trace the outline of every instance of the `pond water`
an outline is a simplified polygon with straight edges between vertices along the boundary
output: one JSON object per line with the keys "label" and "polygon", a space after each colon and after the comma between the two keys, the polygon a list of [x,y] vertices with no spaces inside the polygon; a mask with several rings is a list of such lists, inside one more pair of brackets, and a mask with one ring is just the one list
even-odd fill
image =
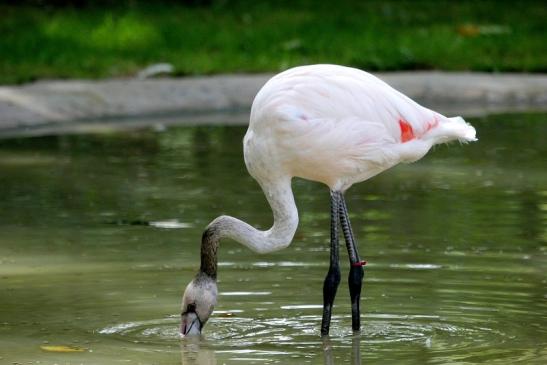
{"label": "pond water", "polygon": [[[349,295],[344,277],[337,295],[330,339],[320,339],[322,284],[329,258],[329,193],[321,184],[295,179],[293,184],[301,222],[292,246],[274,254],[258,255],[233,242],[222,242],[219,258],[219,304],[201,339],[178,339],[180,295],[198,268],[200,236],[207,223],[220,214],[234,215],[264,229],[271,225],[271,213],[257,184],[247,174],[242,158],[243,127],[192,127],[98,135],[61,136],[0,141],[0,364],[394,364],[547,363],[547,164],[547,114],[522,114],[473,119],[480,141],[473,144],[440,146],[416,164],[401,165],[349,190],[347,200],[361,254],[367,261],[362,301],[362,334],[352,335]],[[342,277],[348,273],[346,255],[342,253]]]}

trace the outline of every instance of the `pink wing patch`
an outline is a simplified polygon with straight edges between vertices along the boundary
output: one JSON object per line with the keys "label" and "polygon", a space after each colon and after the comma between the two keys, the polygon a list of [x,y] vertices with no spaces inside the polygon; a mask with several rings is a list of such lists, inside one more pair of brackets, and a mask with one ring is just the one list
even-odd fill
{"label": "pink wing patch", "polygon": [[400,120],[399,118],[399,124],[401,132],[401,142],[404,143],[416,138],[413,131],[412,127],[408,122],[401,118]]}
{"label": "pink wing patch", "polygon": [[428,122],[427,125],[425,132],[425,133],[438,126],[439,122],[437,118],[435,117],[433,121],[434,122]]}

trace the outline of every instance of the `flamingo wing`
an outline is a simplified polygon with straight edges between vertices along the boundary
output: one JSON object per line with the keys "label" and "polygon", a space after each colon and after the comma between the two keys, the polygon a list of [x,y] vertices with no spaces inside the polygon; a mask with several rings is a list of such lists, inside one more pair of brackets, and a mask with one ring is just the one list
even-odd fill
{"label": "flamingo wing", "polygon": [[[383,123],[386,132],[396,141],[405,142],[422,135],[437,125],[439,121],[447,118],[420,105],[374,76],[363,71],[347,67],[332,65],[313,65],[293,68],[272,78],[256,97],[254,109],[278,116],[281,120],[289,120],[296,122],[330,119],[336,121],[349,119],[367,124]],[[379,128],[373,128],[370,134],[376,133]]]}

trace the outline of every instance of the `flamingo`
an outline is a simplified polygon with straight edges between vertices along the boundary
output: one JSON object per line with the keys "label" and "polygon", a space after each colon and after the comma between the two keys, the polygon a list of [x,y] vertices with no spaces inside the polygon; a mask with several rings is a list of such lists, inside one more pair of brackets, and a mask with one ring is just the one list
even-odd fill
{"label": "flamingo", "polygon": [[355,183],[364,181],[400,163],[410,163],[420,159],[435,145],[456,140],[462,142],[476,141],[476,130],[461,117],[449,118],[420,105],[371,74],[354,68],[335,65],[309,65],[289,69],[271,78],[256,95],[251,108],[250,123],[243,141],[245,163],[249,173],[260,185],[273,211],[274,224],[269,230],[261,231],[232,216],[219,216],[208,225],[202,235],[200,270],[186,288],[182,299],[181,332],[183,336],[200,334],[217,302],[217,254],[220,240],[227,238],[237,241],[255,252],[264,254],[285,248],[290,245],[298,225],[298,214],[291,187],[292,177],[298,177],[323,183],[330,188],[330,265],[323,284],[323,312],[320,335],[328,335],[333,304],[340,281],[338,226],[342,228],[350,263],[348,282],[351,302],[353,332],[360,330],[360,297],[365,263],[359,255],[343,193]]}

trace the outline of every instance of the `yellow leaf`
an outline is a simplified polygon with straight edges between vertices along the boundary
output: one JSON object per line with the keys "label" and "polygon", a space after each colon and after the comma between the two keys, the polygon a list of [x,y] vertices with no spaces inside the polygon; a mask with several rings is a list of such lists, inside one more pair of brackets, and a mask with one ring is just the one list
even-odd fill
{"label": "yellow leaf", "polygon": [[466,37],[474,37],[480,34],[480,29],[477,25],[473,24],[462,24],[464,25],[460,25],[457,29],[457,31],[461,36]]}
{"label": "yellow leaf", "polygon": [[81,348],[68,346],[61,345],[51,346],[42,345],[40,348],[45,351],[52,352],[66,353],[75,352],[84,352],[85,350]]}

